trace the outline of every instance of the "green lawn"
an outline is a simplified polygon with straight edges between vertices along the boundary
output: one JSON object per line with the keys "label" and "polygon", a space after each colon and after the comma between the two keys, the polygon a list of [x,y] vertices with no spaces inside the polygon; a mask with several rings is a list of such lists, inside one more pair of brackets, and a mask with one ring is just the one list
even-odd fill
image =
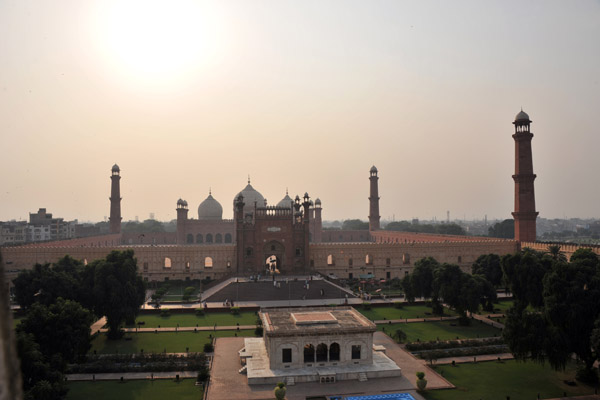
{"label": "green lawn", "polygon": [[13,316],[13,327],[16,328],[16,327],[20,322],[23,318],[24,317],[17,317]]}
{"label": "green lawn", "polygon": [[[462,326],[458,325],[457,321],[438,321],[434,322],[403,323],[397,324],[381,324],[377,326],[377,330],[384,331],[392,337],[396,329],[400,329],[406,333],[408,342],[421,341],[444,340],[450,340],[458,338],[462,339],[467,338],[487,337],[500,336],[501,331],[488,325],[473,321],[470,326]],[[450,326],[454,324],[457,326]]]}
{"label": "green lawn", "polygon": [[136,323],[143,320],[146,323],[141,327],[150,328],[155,328],[159,326],[164,327],[176,327],[179,323],[179,327],[211,326],[217,325],[218,326],[236,326],[236,322],[240,325],[255,325],[257,317],[253,312],[242,312],[238,315],[234,315],[230,312],[216,313],[207,313],[203,316],[198,316],[194,313],[180,313],[172,312],[169,317],[161,317],[157,310],[157,314],[142,314],[136,319]]}
{"label": "green lawn", "polygon": [[506,314],[507,310],[513,305],[513,301],[512,299],[508,299],[506,300],[500,300],[498,303],[494,303],[494,310],[493,312],[485,311],[480,308],[480,310],[478,314],[486,316],[490,314],[497,314],[501,313]]}
{"label": "green lawn", "polygon": [[[165,351],[169,353],[178,353],[186,352],[186,346],[190,352],[202,352],[204,344],[211,341],[209,334],[213,337],[227,337],[240,336],[249,337],[254,336],[254,330],[244,330],[238,331],[233,330],[229,331],[200,331],[196,333],[192,332],[182,332],[136,333],[126,334],[125,337],[118,340],[108,340],[106,334],[101,334],[93,339],[90,354],[95,350],[99,354],[113,354],[117,353],[122,354],[139,353],[142,349],[146,353],[152,352],[159,353]],[[132,338],[132,340],[124,340],[128,337]]]}
{"label": "green lawn", "polygon": [[569,396],[593,394],[594,389],[577,381],[577,386],[568,386],[562,380],[574,380],[575,370],[574,365],[569,365],[565,372],[555,372],[547,364],[543,366],[530,362],[523,363],[510,360],[503,363],[498,363],[494,361],[474,364],[460,364],[455,367],[449,366],[435,366],[436,370],[457,387],[456,389],[427,391],[425,397],[429,400],[475,400],[479,399],[494,400],[506,400],[508,395],[512,399],[536,399],[539,392],[541,398],[557,398],[562,397],[564,392]]}
{"label": "green lawn", "polygon": [[177,383],[172,380],[132,380],[123,382],[115,381],[79,382],[68,382],[69,391],[66,400],[78,400],[82,399],[91,400],[100,400],[104,399],[119,400],[162,400],[167,399],[190,400],[198,400],[202,398],[202,386],[195,386],[195,379],[184,379]]}
{"label": "green lawn", "polygon": [[[395,308],[394,306],[384,307],[372,307],[371,310],[365,310],[360,306],[356,306],[357,310],[371,320],[381,320],[423,318],[430,318],[436,316],[431,314],[431,308],[424,305],[404,305],[402,309]],[[444,308],[445,316],[452,316],[457,315],[454,311]]]}

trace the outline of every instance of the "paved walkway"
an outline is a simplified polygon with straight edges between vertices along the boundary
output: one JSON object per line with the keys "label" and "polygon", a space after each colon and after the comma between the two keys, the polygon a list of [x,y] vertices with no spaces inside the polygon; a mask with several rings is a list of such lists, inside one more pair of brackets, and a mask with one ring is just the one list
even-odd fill
{"label": "paved walkway", "polygon": [[[494,321],[487,316],[484,316],[476,314],[471,314],[471,315],[474,319],[482,321],[484,323],[496,328],[500,329],[504,329],[505,325],[499,322],[495,321]],[[493,318],[496,317],[496,318],[504,316],[503,314],[494,314],[489,316]]]}
{"label": "paved walkway", "polygon": [[[156,332],[169,332],[202,331],[210,331],[239,330],[254,330],[256,327],[256,325],[225,326],[224,326],[217,326],[182,327],[177,327],[143,328],[123,328],[124,332],[133,333],[140,332],[138,333],[147,332],[153,333]],[[109,331],[105,327],[97,330],[103,333]]]}
{"label": "paved walkway", "polygon": [[175,379],[178,374],[180,379],[187,378],[196,378],[198,373],[193,371],[182,371],[180,372],[156,372],[152,373],[148,372],[132,372],[112,373],[80,374],[67,374],[66,377],[68,381],[93,381],[120,380],[122,376],[124,380],[168,379]]}
{"label": "paved walkway", "polygon": [[98,332],[101,331],[103,326],[106,325],[106,317],[103,317],[101,318],[91,325],[91,335],[93,335]]}
{"label": "paved walkway", "polygon": [[373,339],[374,344],[383,345],[386,349],[386,355],[392,359],[402,369],[403,378],[409,380],[413,389],[417,387],[413,384],[416,380],[416,372],[420,371],[425,372],[426,378],[428,382],[427,389],[443,389],[454,388],[454,385],[448,381],[432,369],[427,366],[425,360],[418,359],[403,348],[387,335],[381,332],[375,332]]}

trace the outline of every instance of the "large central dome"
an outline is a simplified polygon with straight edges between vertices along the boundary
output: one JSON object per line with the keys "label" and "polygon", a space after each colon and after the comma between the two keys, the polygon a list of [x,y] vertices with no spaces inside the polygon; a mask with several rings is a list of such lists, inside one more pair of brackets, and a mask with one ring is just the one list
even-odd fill
{"label": "large central dome", "polygon": [[248,185],[240,192],[234,197],[233,201],[234,205],[238,197],[241,195],[243,196],[244,208],[244,213],[254,212],[255,203],[257,207],[262,207],[266,206],[264,197],[257,191],[251,186],[250,181],[248,181]]}
{"label": "large central dome", "polygon": [[209,196],[199,205],[198,210],[198,219],[201,220],[208,221],[221,220],[223,210],[221,204],[211,196],[213,195],[209,193]]}

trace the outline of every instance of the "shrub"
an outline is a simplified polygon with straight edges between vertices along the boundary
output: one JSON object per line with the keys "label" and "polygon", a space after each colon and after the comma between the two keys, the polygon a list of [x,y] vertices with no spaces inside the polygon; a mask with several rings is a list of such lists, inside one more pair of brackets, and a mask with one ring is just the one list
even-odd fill
{"label": "shrub", "polygon": [[210,353],[214,351],[214,347],[212,343],[205,343],[203,349],[204,353]]}
{"label": "shrub", "polygon": [[597,384],[599,381],[598,373],[596,368],[586,369],[588,368],[582,367],[577,370],[576,375],[576,379],[584,383],[591,384]]}
{"label": "shrub", "polygon": [[279,382],[281,383],[278,383],[274,390],[274,394],[276,399],[279,400],[283,400],[285,399],[286,391],[285,385],[283,382]]}
{"label": "shrub", "polygon": [[366,310],[370,310],[371,308],[371,303],[369,302],[363,302],[362,305],[362,309]]}
{"label": "shrub", "polygon": [[464,326],[469,326],[471,323],[471,319],[468,317],[464,315],[462,316],[460,316],[458,320],[459,325]]}
{"label": "shrub", "polygon": [[257,326],[254,332],[255,336],[260,337],[264,336],[263,335],[263,327],[261,326]]}
{"label": "shrub", "polygon": [[204,316],[205,314],[204,310],[202,308],[198,308],[197,310],[196,308],[196,316]]}
{"label": "shrub", "polygon": [[234,306],[236,307],[230,307],[230,310],[233,315],[239,315],[240,311],[240,307]]}
{"label": "shrub", "polygon": [[420,371],[415,373],[417,374],[416,375],[418,379],[424,379],[425,375],[425,373]]}
{"label": "shrub", "polygon": [[161,309],[160,310],[160,316],[163,317],[169,317],[170,315],[170,309],[163,308]]}
{"label": "shrub", "polygon": [[395,308],[398,309],[403,309],[403,302],[395,302],[393,303]]}
{"label": "shrub", "polygon": [[396,339],[398,343],[403,343],[407,338],[407,336],[405,332],[400,329],[397,329],[394,334],[394,338]]}

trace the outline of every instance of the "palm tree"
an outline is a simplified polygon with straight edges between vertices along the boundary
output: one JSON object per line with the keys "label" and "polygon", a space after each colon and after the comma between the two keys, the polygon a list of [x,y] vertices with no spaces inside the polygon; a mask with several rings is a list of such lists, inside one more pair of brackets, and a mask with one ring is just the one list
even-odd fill
{"label": "palm tree", "polygon": [[567,261],[567,257],[564,253],[560,251],[561,247],[560,245],[550,245],[549,247],[548,245],[548,250],[547,254],[548,254],[556,261],[562,262],[566,262]]}

